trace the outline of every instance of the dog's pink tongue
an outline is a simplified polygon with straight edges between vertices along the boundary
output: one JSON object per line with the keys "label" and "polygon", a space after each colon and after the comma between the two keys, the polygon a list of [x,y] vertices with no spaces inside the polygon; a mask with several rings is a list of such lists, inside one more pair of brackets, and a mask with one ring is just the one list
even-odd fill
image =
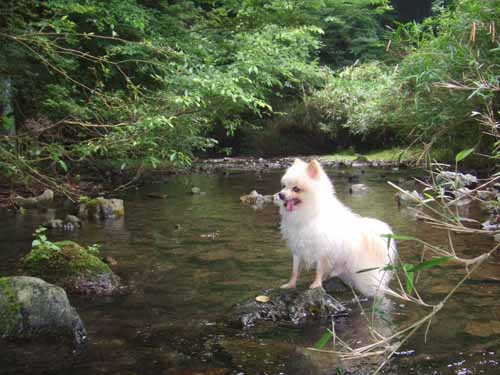
{"label": "dog's pink tongue", "polygon": [[286,202],[286,207],[288,212],[292,212],[294,208],[294,201],[291,199]]}

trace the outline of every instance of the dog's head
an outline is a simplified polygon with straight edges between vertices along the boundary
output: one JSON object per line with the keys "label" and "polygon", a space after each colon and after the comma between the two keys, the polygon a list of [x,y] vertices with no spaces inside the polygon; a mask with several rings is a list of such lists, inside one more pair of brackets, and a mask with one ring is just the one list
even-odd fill
{"label": "dog's head", "polygon": [[333,187],[328,177],[319,163],[315,159],[309,162],[305,162],[299,159],[295,159],[293,165],[288,168],[281,180],[282,186],[282,190],[277,194],[285,209],[283,212],[291,213],[297,210],[301,210],[306,207],[312,208],[320,204],[322,199],[328,199],[333,196]]}

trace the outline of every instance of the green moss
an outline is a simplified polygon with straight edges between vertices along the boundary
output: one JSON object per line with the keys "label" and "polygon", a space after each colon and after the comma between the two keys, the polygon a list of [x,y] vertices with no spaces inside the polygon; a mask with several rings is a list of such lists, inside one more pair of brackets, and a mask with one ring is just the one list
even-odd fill
{"label": "green moss", "polygon": [[60,249],[58,250],[44,246],[39,246],[33,249],[24,259],[24,265],[31,274],[54,282],[62,278],[73,277],[82,277],[91,276],[108,273],[112,273],[110,267],[102,261],[96,256],[90,253],[87,249],[72,241],[61,241],[54,244]]}
{"label": "green moss", "polygon": [[2,277],[0,280],[0,336],[8,336],[14,332],[21,312],[21,307],[18,301],[17,297],[12,288],[7,277]]}
{"label": "green moss", "polygon": [[100,202],[99,198],[94,198],[96,199],[92,199],[86,202],[85,205],[87,211],[87,215],[90,216],[96,216],[99,210],[100,204]]}

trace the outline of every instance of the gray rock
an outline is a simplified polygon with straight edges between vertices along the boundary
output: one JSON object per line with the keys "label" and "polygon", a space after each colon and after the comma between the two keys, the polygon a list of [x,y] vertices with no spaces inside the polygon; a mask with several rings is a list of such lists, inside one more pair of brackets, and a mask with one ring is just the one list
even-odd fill
{"label": "gray rock", "polygon": [[255,299],[247,301],[235,307],[235,313],[233,320],[245,327],[254,325],[258,320],[285,321],[289,321],[295,324],[301,323],[308,319],[315,319],[328,317],[338,315],[345,315],[347,311],[343,304],[330,295],[322,288],[316,288],[300,292],[293,290],[286,290],[280,289],[270,291],[267,295],[270,299],[266,302],[259,302]]}
{"label": "gray rock", "polygon": [[441,185],[443,185],[453,189],[457,189],[465,187],[473,187],[477,185],[478,181],[477,177],[470,174],[465,174],[457,172],[447,171],[441,171],[436,177],[436,182]]}
{"label": "gray rock", "polygon": [[60,287],[48,283],[38,278],[22,276],[0,278],[0,338],[34,338],[44,336],[57,337],[69,337],[76,343],[81,343],[86,340],[86,332],[83,324],[75,309],[70,305],[65,291]]}
{"label": "gray rock", "polygon": [[77,216],[73,215],[68,215],[65,217],[65,221],[66,223],[70,223],[72,224],[76,227],[80,227],[82,226],[82,222],[81,221]]}
{"label": "gray rock", "polygon": [[46,189],[43,193],[36,197],[25,198],[21,196],[17,196],[14,198],[14,202],[17,206],[25,208],[31,208],[42,207],[47,205],[53,201],[54,197],[54,193],[51,189]]}

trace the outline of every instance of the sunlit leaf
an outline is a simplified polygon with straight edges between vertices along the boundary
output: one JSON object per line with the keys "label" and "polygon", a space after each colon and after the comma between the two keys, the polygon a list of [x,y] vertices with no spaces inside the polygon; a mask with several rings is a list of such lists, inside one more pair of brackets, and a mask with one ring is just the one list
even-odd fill
{"label": "sunlit leaf", "polygon": [[314,347],[317,349],[323,349],[327,343],[331,340],[333,336],[332,332],[328,331],[322,335],[322,337],[315,343]]}
{"label": "sunlit leaf", "polygon": [[455,157],[455,161],[458,162],[462,161],[463,160],[469,156],[470,154],[474,152],[474,148],[470,148],[468,149],[462,150],[462,151],[458,153]]}

